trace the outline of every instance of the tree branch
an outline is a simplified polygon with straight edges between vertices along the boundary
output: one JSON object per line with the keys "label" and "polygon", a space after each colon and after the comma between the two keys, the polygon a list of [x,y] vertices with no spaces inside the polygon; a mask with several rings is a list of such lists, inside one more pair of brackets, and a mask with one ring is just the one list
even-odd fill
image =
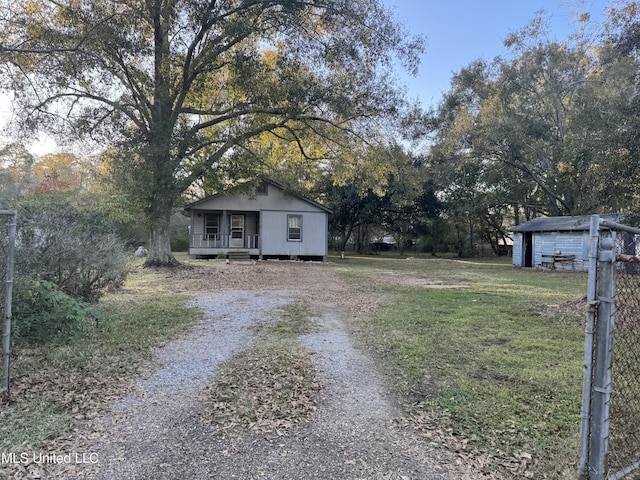
{"label": "tree branch", "polygon": [[217,151],[198,167],[194,169],[191,173],[182,180],[181,185],[181,190],[185,189],[205,173],[210,167],[223,158],[226,153],[236,145],[241,145],[243,142],[264,132],[280,128],[288,121],[286,119],[276,123],[266,124],[238,135],[234,136],[228,138],[223,145],[219,147]]}

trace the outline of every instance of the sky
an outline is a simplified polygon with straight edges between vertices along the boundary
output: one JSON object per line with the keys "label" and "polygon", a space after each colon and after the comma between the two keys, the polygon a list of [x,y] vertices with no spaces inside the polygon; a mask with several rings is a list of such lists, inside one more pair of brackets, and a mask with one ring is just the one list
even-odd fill
{"label": "sky", "polygon": [[411,99],[418,98],[424,107],[435,106],[448,89],[453,74],[477,59],[491,60],[495,57],[506,52],[503,42],[509,33],[519,30],[530,22],[538,11],[544,10],[549,19],[552,40],[564,40],[576,27],[574,11],[590,12],[593,20],[600,21],[604,19],[609,2],[604,0],[399,0],[382,0],[385,4],[395,12],[396,16],[412,33],[425,35],[428,45],[422,58],[418,77],[413,78],[402,76],[401,81],[406,84]]}
{"label": "sky", "polygon": [[[526,26],[539,10],[544,10],[550,19],[552,37],[556,40],[564,40],[575,27],[574,15],[577,10],[590,12],[596,21],[604,19],[608,0],[382,0],[395,14],[398,20],[403,23],[410,32],[424,35],[428,44],[417,77],[410,77],[398,72],[400,83],[405,84],[410,98],[419,100],[424,108],[436,106],[448,89],[453,74],[477,59],[491,60],[496,56],[506,52],[503,42],[507,35]],[[54,148],[53,142],[36,142],[31,150],[40,155]],[[8,112],[0,100],[0,117]]]}

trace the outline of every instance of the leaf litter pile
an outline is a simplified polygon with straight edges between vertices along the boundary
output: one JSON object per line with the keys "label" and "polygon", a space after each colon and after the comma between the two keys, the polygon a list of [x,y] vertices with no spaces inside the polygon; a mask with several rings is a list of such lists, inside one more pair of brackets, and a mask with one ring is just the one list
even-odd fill
{"label": "leaf litter pile", "polygon": [[290,341],[269,342],[262,341],[233,358],[223,366],[212,384],[207,387],[203,393],[204,409],[204,420],[211,423],[215,430],[220,433],[245,430],[280,435],[287,429],[304,420],[317,409],[317,396],[320,386],[316,371],[310,358],[311,354],[296,342]]}

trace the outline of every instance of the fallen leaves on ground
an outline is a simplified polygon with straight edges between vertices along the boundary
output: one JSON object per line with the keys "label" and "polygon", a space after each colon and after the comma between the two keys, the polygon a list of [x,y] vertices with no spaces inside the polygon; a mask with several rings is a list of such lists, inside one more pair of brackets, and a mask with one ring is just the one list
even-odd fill
{"label": "fallen leaves on ground", "polygon": [[211,385],[206,388],[202,397],[205,404],[204,419],[212,424],[215,430],[221,433],[230,430],[242,429],[278,435],[306,418],[317,409],[317,395],[320,385],[308,352],[295,342],[283,342],[273,343],[263,342],[243,352],[225,364]]}
{"label": "fallen leaves on ground", "polygon": [[496,452],[492,454],[482,451],[472,445],[473,439],[461,438],[454,435],[452,430],[443,427],[424,413],[420,412],[404,418],[401,422],[405,427],[413,429],[417,434],[427,442],[444,447],[455,455],[459,464],[473,470],[482,478],[500,480],[508,478],[535,478],[534,472],[538,462],[529,452],[519,452],[513,455],[506,452]]}

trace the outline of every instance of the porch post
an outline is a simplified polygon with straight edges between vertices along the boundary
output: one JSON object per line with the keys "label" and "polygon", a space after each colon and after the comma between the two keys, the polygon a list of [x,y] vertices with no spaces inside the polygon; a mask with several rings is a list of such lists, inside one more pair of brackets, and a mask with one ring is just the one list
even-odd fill
{"label": "porch post", "polygon": [[220,229],[222,238],[222,248],[229,248],[229,237],[230,233],[229,228],[229,221],[227,211],[226,209],[222,210],[222,214],[221,225]]}

